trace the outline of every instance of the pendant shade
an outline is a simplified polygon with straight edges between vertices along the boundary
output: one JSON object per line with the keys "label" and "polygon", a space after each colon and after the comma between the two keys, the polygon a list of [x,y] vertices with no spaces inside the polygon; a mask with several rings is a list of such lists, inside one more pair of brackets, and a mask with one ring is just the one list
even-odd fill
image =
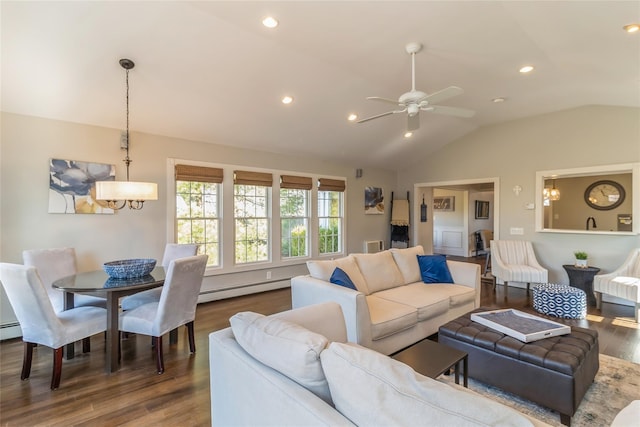
{"label": "pendant shade", "polygon": [[158,198],[157,184],[148,182],[118,181],[98,181],[96,184],[96,198],[99,200],[111,200],[115,201],[120,200],[131,200],[138,201],[157,200]]}

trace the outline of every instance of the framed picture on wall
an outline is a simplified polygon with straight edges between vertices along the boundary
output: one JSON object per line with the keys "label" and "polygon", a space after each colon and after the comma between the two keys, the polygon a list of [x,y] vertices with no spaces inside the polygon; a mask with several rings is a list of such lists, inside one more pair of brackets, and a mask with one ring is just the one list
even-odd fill
{"label": "framed picture on wall", "polygon": [[475,219],[489,219],[489,201],[484,201],[476,200],[475,203]]}
{"label": "framed picture on wall", "polygon": [[383,189],[378,187],[365,187],[364,197],[365,201],[364,206],[365,210],[365,214],[384,214],[384,204]]}
{"label": "framed picture on wall", "polygon": [[433,198],[434,210],[445,212],[451,212],[455,211],[455,196],[438,196]]}

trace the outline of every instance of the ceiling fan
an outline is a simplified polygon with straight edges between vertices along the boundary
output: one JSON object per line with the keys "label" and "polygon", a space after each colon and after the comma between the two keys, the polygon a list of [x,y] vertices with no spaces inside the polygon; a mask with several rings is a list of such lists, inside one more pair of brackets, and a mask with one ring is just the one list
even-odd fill
{"label": "ceiling fan", "polygon": [[398,100],[394,100],[380,97],[367,97],[368,100],[379,101],[400,106],[400,109],[387,112],[360,120],[356,123],[362,123],[392,114],[408,113],[407,131],[417,130],[420,126],[419,112],[423,111],[465,118],[471,117],[475,115],[475,111],[467,109],[445,106],[435,105],[433,104],[464,93],[462,89],[455,86],[451,86],[431,94],[426,93],[415,89],[415,54],[419,52],[423,47],[420,43],[413,42],[407,44],[405,50],[412,56],[412,87],[411,91],[405,93],[400,96]]}

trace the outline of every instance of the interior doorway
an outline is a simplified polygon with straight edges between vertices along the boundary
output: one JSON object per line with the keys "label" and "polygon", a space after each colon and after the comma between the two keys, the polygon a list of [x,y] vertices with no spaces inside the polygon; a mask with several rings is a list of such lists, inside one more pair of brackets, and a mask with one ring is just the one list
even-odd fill
{"label": "interior doorway", "polygon": [[[413,229],[413,242],[424,247],[425,253],[440,253],[453,256],[470,257],[475,253],[475,232],[485,228],[494,232],[494,239],[499,239],[499,177],[464,180],[420,183],[414,185],[415,203],[414,207],[415,211],[413,217],[420,220]],[[426,215],[422,217],[421,206],[426,206]]]}

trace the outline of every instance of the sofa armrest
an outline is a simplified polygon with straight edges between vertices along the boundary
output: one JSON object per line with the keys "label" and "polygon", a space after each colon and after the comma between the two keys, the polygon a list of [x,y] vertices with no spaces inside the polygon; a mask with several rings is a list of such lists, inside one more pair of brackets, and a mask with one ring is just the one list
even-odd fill
{"label": "sofa armrest", "polygon": [[371,320],[367,303],[363,293],[306,275],[307,276],[298,276],[291,279],[292,308],[296,308],[326,302],[332,301],[340,304],[344,317],[347,330],[347,337],[348,341],[362,344],[371,342]]}
{"label": "sofa armrest", "polygon": [[315,426],[352,426],[353,424],[328,404],[311,392],[277,371],[257,361],[245,351],[236,341],[230,328],[209,334],[210,387],[212,426],[298,426],[302,425]]}
{"label": "sofa armrest", "polygon": [[476,289],[475,306],[476,308],[480,306],[481,284],[481,272],[480,265],[472,263],[463,262],[457,261],[447,260],[447,266],[448,266],[455,284],[456,284]]}

